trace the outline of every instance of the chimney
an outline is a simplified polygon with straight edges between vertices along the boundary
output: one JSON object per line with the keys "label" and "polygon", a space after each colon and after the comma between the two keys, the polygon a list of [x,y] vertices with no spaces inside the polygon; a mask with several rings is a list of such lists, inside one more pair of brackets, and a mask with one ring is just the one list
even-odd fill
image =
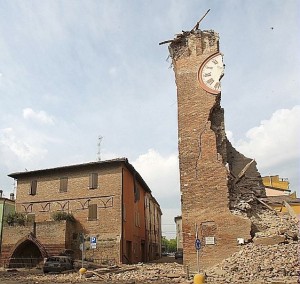
{"label": "chimney", "polygon": [[10,195],[10,199],[13,200],[14,200],[14,193],[11,193]]}
{"label": "chimney", "polygon": [[2,198],[3,194],[3,190],[0,190],[0,198]]}

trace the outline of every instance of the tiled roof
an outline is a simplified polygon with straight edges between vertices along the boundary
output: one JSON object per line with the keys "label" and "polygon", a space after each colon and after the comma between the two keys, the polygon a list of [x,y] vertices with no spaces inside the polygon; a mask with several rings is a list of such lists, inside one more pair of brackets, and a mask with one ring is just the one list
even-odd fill
{"label": "tiled roof", "polygon": [[[132,174],[136,176],[137,179],[147,192],[151,193],[151,190],[141,176],[130,163],[129,163],[127,158],[123,157],[124,158],[119,158],[108,160],[92,162],[77,164],[63,166],[51,168],[29,171],[17,172],[9,174],[7,175],[10,177],[17,179],[24,177],[34,176],[38,174],[44,174],[48,173],[59,172],[67,170],[73,170],[99,166],[99,167],[109,165],[117,165],[121,163],[123,163]],[[153,196],[152,196],[157,204],[159,204],[158,203]]]}
{"label": "tiled roof", "polygon": [[9,174],[8,176],[16,179],[23,176],[29,176],[33,174],[41,173],[56,172],[54,171],[69,170],[83,168],[89,167],[90,166],[101,165],[117,163],[123,162],[128,163],[128,159],[126,158],[116,158],[118,159],[114,159],[102,161],[92,162],[77,164],[63,166],[51,168],[41,169],[29,171],[17,172]]}

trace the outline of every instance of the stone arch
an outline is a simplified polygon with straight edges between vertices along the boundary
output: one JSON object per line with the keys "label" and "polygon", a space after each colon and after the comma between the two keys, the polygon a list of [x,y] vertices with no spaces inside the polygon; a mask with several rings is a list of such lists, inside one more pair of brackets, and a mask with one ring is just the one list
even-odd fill
{"label": "stone arch", "polygon": [[19,240],[13,248],[11,253],[9,257],[9,267],[34,267],[36,266],[43,261],[43,259],[47,257],[48,255],[46,250],[44,247],[31,232],[30,234]]}

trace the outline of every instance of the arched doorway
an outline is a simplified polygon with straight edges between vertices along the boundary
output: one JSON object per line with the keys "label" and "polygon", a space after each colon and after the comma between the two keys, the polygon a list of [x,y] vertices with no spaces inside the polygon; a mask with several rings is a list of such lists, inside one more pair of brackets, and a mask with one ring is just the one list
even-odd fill
{"label": "arched doorway", "polygon": [[26,267],[35,267],[42,263],[45,257],[47,257],[47,254],[43,246],[30,234],[25,238],[19,241],[16,245],[9,259],[9,267],[17,268]]}

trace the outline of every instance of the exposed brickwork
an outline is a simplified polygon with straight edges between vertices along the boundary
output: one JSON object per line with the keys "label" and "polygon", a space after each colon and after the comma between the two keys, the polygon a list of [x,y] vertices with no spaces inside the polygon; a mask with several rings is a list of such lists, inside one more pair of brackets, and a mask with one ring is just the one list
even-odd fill
{"label": "exposed brickwork", "polygon": [[[177,88],[178,108],[179,156],[180,177],[182,200],[182,221],[184,260],[184,265],[188,265],[192,271],[197,269],[197,262],[195,245],[195,225],[198,225],[198,235],[203,244],[200,251],[201,269],[210,267],[239,250],[237,243],[237,238],[250,239],[251,222],[248,218],[232,214],[231,209],[245,199],[245,191],[248,199],[252,198],[246,202],[256,202],[255,197],[264,194],[262,184],[254,162],[250,165],[245,174],[236,179],[243,169],[251,160],[237,152],[226,138],[224,123],[224,112],[220,105],[221,95],[212,95],[201,88],[198,79],[198,71],[201,64],[211,55],[219,51],[219,36],[213,31],[197,31],[184,33],[176,38],[170,45],[169,49],[173,62]],[[206,237],[214,237],[215,244],[206,244]]]}
{"label": "exposed brickwork", "polygon": [[3,231],[2,247],[1,256],[1,263],[2,263],[11,257],[18,257],[18,255],[14,254],[16,250],[24,241],[28,240],[37,239],[38,245],[41,244],[42,256],[44,251],[44,257],[61,253],[65,248],[72,249],[72,243],[68,241],[66,237],[73,232],[74,229],[72,224],[68,222],[64,221],[52,221],[50,222],[42,222],[34,224],[32,223],[27,224],[24,226],[11,226],[5,225]]}

